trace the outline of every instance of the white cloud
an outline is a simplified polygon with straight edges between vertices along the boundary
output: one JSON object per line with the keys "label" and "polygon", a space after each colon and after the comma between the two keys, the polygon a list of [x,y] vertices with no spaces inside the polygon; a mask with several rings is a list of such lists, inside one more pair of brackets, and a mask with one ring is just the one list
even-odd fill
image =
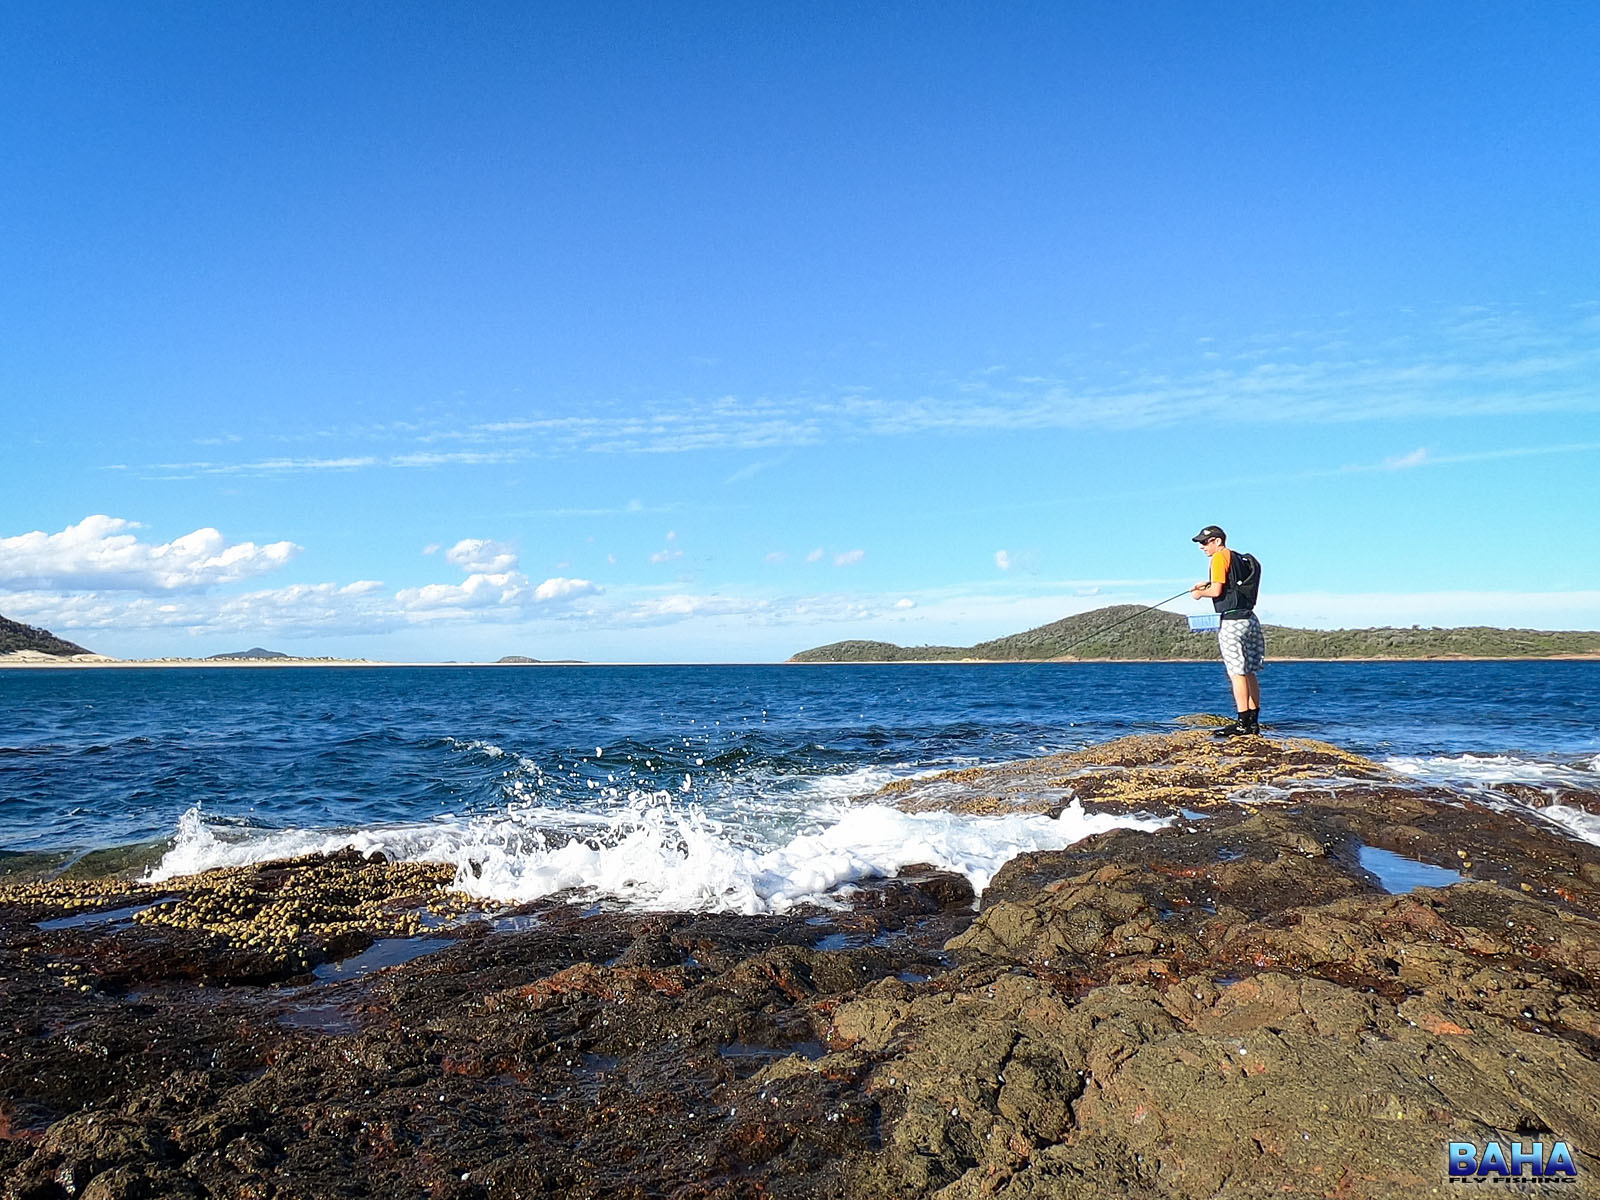
{"label": "white cloud", "polygon": [[[187,593],[168,599],[128,592],[9,592],[0,594],[0,606],[8,616],[67,635],[77,634],[91,649],[116,650],[99,644],[108,635],[166,631],[253,640],[386,634],[409,626],[458,623],[516,623],[540,615],[560,616],[572,599],[602,594],[603,589],[589,580],[556,578],[535,586],[515,572],[496,576],[472,575],[460,584],[432,584],[391,593],[378,581],[362,580],[347,584],[300,584],[227,596],[208,593]],[[183,653],[182,647],[169,647],[156,653]]]}
{"label": "white cloud", "polygon": [[[830,637],[818,636],[818,640],[861,635],[854,626],[865,627],[876,621],[904,621],[908,613],[918,607],[918,601],[908,596],[840,592],[782,596],[750,594],[663,592],[585,613],[586,628],[592,631],[650,625],[709,623],[706,628],[722,628],[733,618],[744,631],[758,628],[825,629]],[[803,641],[813,634],[799,631],[791,635]],[[784,654],[804,647],[797,644]]]}
{"label": "white cloud", "polygon": [[675,531],[669,531],[666,535],[667,545],[662,549],[649,555],[649,562],[653,564],[660,564],[675,560],[683,556],[683,551],[675,545],[677,536]]}
{"label": "white cloud", "polygon": [[459,584],[431,584],[415,588],[400,589],[394,598],[403,610],[413,613],[447,611],[454,612],[495,608],[516,607],[528,597],[528,578],[519,572],[475,573]]}
{"label": "white cloud", "polygon": [[772,603],[766,599],[680,593],[653,597],[635,602],[621,610],[601,617],[603,623],[639,624],[652,625],[671,624],[698,618],[736,616],[747,620],[765,618],[771,611]]}
{"label": "white cloud", "polygon": [[[59,632],[70,631],[92,649],[106,650],[94,636],[166,630],[193,634],[241,637],[257,642],[270,637],[336,636],[390,632],[406,623],[405,616],[380,586],[368,587],[370,580],[342,587],[333,583],[292,586],[225,597],[209,594],[187,593],[170,602],[128,592],[17,592],[3,596],[7,615]],[[179,646],[158,653],[183,653]]]}
{"label": "white cloud", "polygon": [[1010,555],[1008,551],[1004,549],[1000,549],[995,552],[994,557],[995,564],[1000,570],[1005,571],[1010,570],[1012,563]]}
{"label": "white cloud", "polygon": [[604,589],[588,579],[552,577],[536,585],[517,566],[517,556],[510,544],[486,539],[464,539],[455,544],[446,555],[447,559],[470,573],[460,584],[437,583],[398,591],[393,598],[400,609],[410,617],[435,618],[470,615],[490,615],[509,620],[525,616],[532,605],[547,606],[583,596],[600,594]]}
{"label": "white cloud", "polygon": [[323,471],[347,471],[378,466],[389,465],[386,460],[372,456],[346,456],[334,458],[301,457],[277,457],[255,461],[230,463],[209,461],[195,461],[157,464],[155,470],[199,474],[287,474]]}
{"label": "white cloud", "polygon": [[809,563],[821,562],[825,555],[825,551],[823,547],[817,547],[808,553],[805,560]]}
{"label": "white cloud", "polygon": [[517,566],[518,557],[513,547],[508,543],[485,539],[469,538],[457,542],[445,555],[447,560],[471,573],[490,575],[511,571]]}
{"label": "white cloud", "polygon": [[788,557],[787,552],[781,551],[774,551],[768,553],[765,557],[765,561],[769,564],[781,564],[787,561]]}
{"label": "white cloud", "polygon": [[492,451],[420,452],[397,455],[383,461],[382,465],[403,468],[424,468],[448,465],[475,465],[511,463],[525,461],[534,456],[532,447],[514,447]]}
{"label": "white cloud", "polygon": [[196,636],[263,638],[384,634],[412,625],[445,622],[513,623],[541,616],[562,619],[575,599],[603,595],[604,588],[590,579],[555,576],[535,585],[517,566],[517,555],[510,544],[476,537],[457,541],[443,556],[466,574],[459,582],[437,582],[392,591],[376,579],[307,584],[232,594],[211,591],[209,585],[233,583],[278,566],[300,549],[291,543],[228,543],[215,529],[203,529],[163,544],[139,541],[134,522],[95,515],[54,535],[37,532],[0,539],[0,606],[9,616],[55,630],[99,634],[177,631]]}
{"label": "white cloud", "polygon": [[860,563],[865,555],[865,551],[861,549],[852,549],[837,554],[834,559],[835,565],[841,567],[854,565]]}
{"label": "white cloud", "polygon": [[1430,461],[1430,456],[1426,448],[1419,448],[1407,454],[1386,460],[1385,467],[1392,470],[1398,470],[1420,466]]}
{"label": "white cloud", "polygon": [[772,464],[769,460],[756,460],[730,474],[725,481],[725,485],[733,485],[747,481],[753,478]]}
{"label": "white cloud", "polygon": [[568,599],[576,596],[598,594],[604,589],[586,579],[556,577],[544,581],[534,589],[534,600],[541,602]]}
{"label": "white cloud", "polygon": [[131,530],[141,528],[136,522],[95,514],[55,534],[36,531],[0,540],[0,584],[54,590],[113,589],[152,592],[194,590],[255,577],[282,567],[302,548],[286,540],[260,546],[253,542],[228,543],[217,529],[206,527],[165,543],[142,542]]}

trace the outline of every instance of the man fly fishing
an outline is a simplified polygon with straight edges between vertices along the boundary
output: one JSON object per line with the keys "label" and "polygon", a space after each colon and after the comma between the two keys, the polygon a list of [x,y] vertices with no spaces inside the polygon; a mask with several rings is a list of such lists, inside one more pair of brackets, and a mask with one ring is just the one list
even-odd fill
{"label": "man fly fishing", "polygon": [[1228,549],[1225,532],[1218,526],[1208,525],[1192,538],[1210,559],[1209,579],[1194,584],[1189,593],[1195,599],[1210,598],[1219,617],[1218,643],[1233,693],[1237,714],[1236,721],[1217,730],[1217,736],[1259,735],[1260,694],[1258,676],[1265,659],[1264,635],[1254,611],[1260,583],[1260,563],[1251,555]]}

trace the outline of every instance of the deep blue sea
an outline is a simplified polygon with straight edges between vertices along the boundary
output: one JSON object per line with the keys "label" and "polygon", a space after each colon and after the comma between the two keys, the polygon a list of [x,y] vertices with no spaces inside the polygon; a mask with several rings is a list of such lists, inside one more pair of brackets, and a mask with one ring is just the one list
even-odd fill
{"label": "deep blue sea", "polygon": [[[487,896],[518,900],[577,885],[628,903],[768,911],[912,861],[940,861],[984,881],[1011,853],[1068,841],[1100,825],[1081,812],[1064,819],[916,816],[856,802],[889,780],[941,768],[1011,760],[1133,733],[1172,730],[1181,714],[1228,711],[1228,688],[1220,664],[669,666],[0,670],[0,851],[85,851],[143,843],[155,876],[345,845],[457,863],[460,883]],[[1600,790],[1600,662],[1270,663],[1263,679],[1263,720],[1273,734],[1321,738],[1388,763],[1406,775],[1467,789],[1506,780]],[[1573,833],[1600,840],[1600,830],[1573,816]]]}

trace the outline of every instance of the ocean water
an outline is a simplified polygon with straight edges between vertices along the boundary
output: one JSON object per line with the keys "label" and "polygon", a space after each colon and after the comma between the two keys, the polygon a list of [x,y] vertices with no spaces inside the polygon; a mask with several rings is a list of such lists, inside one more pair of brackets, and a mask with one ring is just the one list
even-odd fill
{"label": "ocean water", "polygon": [[[911,814],[861,800],[887,781],[926,772],[1067,750],[1128,733],[1170,731],[1181,714],[1227,711],[1226,680],[1218,664],[901,665],[0,670],[0,853],[72,857],[122,846],[155,878],[343,845],[457,864],[458,885],[487,898],[522,901],[574,886],[627,906],[774,911],[918,861],[964,871],[979,888],[1016,852],[1060,846],[1103,828],[1141,821],[1068,809],[1059,819]],[[1600,661],[1278,664],[1263,673],[1264,719],[1274,734],[1322,738],[1385,762],[1406,776],[1476,794],[1502,782],[1600,790]],[[1600,817],[1559,807],[1525,814],[1600,843]]]}

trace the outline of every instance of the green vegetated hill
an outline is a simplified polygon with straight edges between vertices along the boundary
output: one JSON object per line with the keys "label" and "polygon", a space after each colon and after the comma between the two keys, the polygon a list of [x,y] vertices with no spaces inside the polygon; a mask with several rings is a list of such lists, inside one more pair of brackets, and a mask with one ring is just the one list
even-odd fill
{"label": "green vegetated hill", "polygon": [[[1120,605],[1094,610],[1016,634],[966,647],[936,646],[903,647],[882,641],[851,640],[834,643],[797,653],[790,662],[933,661],[977,660],[990,661],[1029,660],[1063,657],[1088,660],[1123,659],[1183,660],[1216,658],[1214,634],[1190,632],[1185,616],[1163,611],[1142,612],[1137,605]],[[1325,658],[1542,657],[1562,655],[1600,655],[1600,632],[1505,629],[1489,627],[1318,630],[1270,625],[1264,626],[1270,658]]]}
{"label": "green vegetated hill", "polygon": [[51,655],[64,657],[79,654],[92,653],[83,647],[60,638],[46,630],[17,622],[0,616],[0,654],[7,654],[19,651],[36,651]]}

